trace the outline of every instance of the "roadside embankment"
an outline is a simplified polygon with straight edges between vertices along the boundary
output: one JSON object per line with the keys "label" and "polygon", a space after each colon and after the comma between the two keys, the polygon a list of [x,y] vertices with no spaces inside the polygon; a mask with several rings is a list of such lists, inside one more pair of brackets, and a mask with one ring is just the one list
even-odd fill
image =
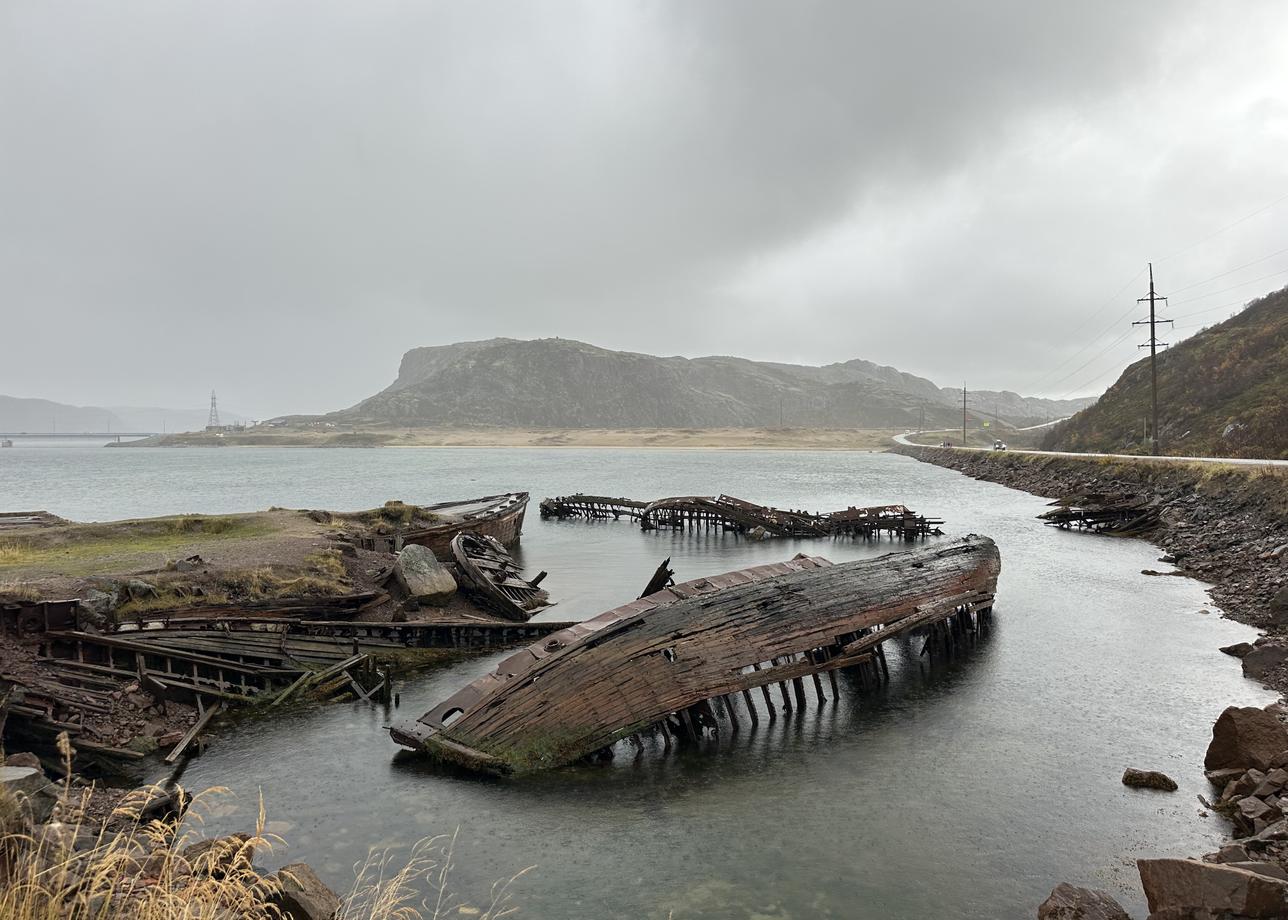
{"label": "roadside embankment", "polygon": [[[1055,457],[1014,452],[984,452],[900,445],[893,451],[964,473],[969,476],[1053,498],[1092,491],[1149,493],[1159,500],[1159,526],[1145,537],[1163,549],[1179,571],[1210,584],[1213,601],[1232,619],[1265,630],[1273,647],[1281,636],[1288,645],[1288,470],[1217,464],[1166,463],[1100,458]],[[1283,661],[1250,674],[1283,693],[1288,691],[1288,646]]]}

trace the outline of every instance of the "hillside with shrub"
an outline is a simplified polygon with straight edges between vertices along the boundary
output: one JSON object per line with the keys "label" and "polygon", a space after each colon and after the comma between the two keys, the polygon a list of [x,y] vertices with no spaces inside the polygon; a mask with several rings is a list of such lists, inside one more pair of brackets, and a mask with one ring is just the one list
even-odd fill
{"label": "hillside with shrub", "polygon": [[[1288,287],[1251,302],[1241,313],[1160,353],[1158,363],[1160,452],[1170,455],[1279,458],[1288,458]],[[1150,414],[1151,394],[1149,357],[1133,363],[1097,402],[1051,430],[1043,444],[1045,449],[1126,453],[1149,453],[1143,437],[1143,421]]]}

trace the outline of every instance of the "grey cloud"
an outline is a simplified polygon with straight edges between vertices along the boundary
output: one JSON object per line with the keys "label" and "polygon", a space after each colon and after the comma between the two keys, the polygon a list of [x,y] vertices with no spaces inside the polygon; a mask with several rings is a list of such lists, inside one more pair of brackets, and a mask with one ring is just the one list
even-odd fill
{"label": "grey cloud", "polygon": [[[1142,261],[1154,225],[1128,216],[1143,238],[1109,267],[1092,243],[1115,204],[1097,200],[1098,169],[1147,176],[1160,165],[1135,146],[1130,163],[1071,162],[1062,175],[1045,174],[1023,151],[1031,119],[1066,111],[1105,131],[1138,93],[1143,107],[1158,93],[1171,28],[1182,48],[1222,15],[1200,4],[1038,4],[676,3],[199,3],[166,1],[123,5],[16,3],[0,26],[0,276],[8,337],[30,345],[0,369],[0,391],[82,401],[198,403],[213,384],[227,402],[259,413],[332,409],[383,387],[406,347],[497,335],[563,335],[636,350],[824,361],[860,356],[953,382],[990,349],[1011,354],[986,385],[1021,388],[1067,346],[1043,324],[1012,323],[1030,301],[1067,287],[1066,308],[1117,282],[1088,276]],[[861,277],[832,259],[833,284],[811,297],[797,296],[792,280],[754,290],[765,265],[791,261],[806,241],[852,224],[870,247]],[[902,240],[882,232],[906,219],[899,202],[937,214],[934,189],[966,184],[968,225],[919,227]],[[1248,184],[1273,166],[1213,161],[1218,151],[1200,139],[1174,139],[1176,184],[1216,167]],[[57,348],[72,365],[56,382],[33,379],[40,353]],[[1208,80],[1218,91],[1237,76],[1236,46]],[[1017,164],[1013,189],[986,167],[999,158]],[[973,327],[987,332],[973,355],[962,339]],[[1162,182],[1138,208],[1153,208],[1169,191]]]}

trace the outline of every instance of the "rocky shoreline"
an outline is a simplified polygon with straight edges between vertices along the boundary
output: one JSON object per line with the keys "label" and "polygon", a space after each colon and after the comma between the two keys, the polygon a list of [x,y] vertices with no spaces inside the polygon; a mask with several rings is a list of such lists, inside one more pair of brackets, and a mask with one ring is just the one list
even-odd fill
{"label": "rocky shoreline", "polygon": [[[1221,650],[1242,659],[1244,674],[1285,695],[1288,691],[1288,474],[1270,469],[1204,464],[1163,464],[902,446],[893,452],[1041,496],[1060,499],[1089,492],[1146,496],[1158,524],[1142,536],[1166,551],[1160,561],[1174,565],[1178,571],[1210,584],[1209,593],[1229,618],[1265,631],[1255,644],[1241,643]],[[1137,864],[1153,920],[1232,920],[1288,916],[1288,706],[1282,700],[1263,709],[1230,707],[1218,718],[1204,764],[1215,791],[1208,806],[1231,820],[1232,842],[1198,859],[1141,859]],[[1039,920],[1129,920],[1129,915],[1106,893],[1061,883],[1038,909]],[[1157,774],[1153,788],[1167,790],[1170,779]],[[1123,783],[1144,784],[1129,770]]]}

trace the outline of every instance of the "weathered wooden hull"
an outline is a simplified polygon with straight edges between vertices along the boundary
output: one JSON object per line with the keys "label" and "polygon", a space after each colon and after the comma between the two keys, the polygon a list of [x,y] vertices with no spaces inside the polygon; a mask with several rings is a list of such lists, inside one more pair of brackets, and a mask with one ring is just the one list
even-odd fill
{"label": "weathered wooden hull", "polygon": [[529,495],[526,491],[489,496],[462,502],[450,502],[424,506],[425,510],[440,514],[446,519],[443,523],[402,534],[402,543],[416,543],[429,547],[440,560],[450,558],[451,542],[460,533],[468,531],[491,537],[508,547],[519,543]]}
{"label": "weathered wooden hull", "polygon": [[518,567],[497,540],[493,542],[473,532],[458,534],[451,542],[451,551],[460,575],[461,587],[474,596],[490,609],[509,620],[524,622],[536,613],[551,607],[547,593],[532,582],[522,578]]}
{"label": "weathered wooden hull", "polygon": [[816,557],[799,556],[790,561],[675,585],[557,633],[502,661],[495,672],[474,682],[420,718],[394,726],[390,733],[398,744],[476,769],[496,773],[527,771],[567,764],[711,699],[787,681],[829,670],[870,662],[882,641],[914,628],[932,627],[959,615],[990,610],[1001,564],[997,548],[989,538],[973,536],[939,546],[836,565]]}

